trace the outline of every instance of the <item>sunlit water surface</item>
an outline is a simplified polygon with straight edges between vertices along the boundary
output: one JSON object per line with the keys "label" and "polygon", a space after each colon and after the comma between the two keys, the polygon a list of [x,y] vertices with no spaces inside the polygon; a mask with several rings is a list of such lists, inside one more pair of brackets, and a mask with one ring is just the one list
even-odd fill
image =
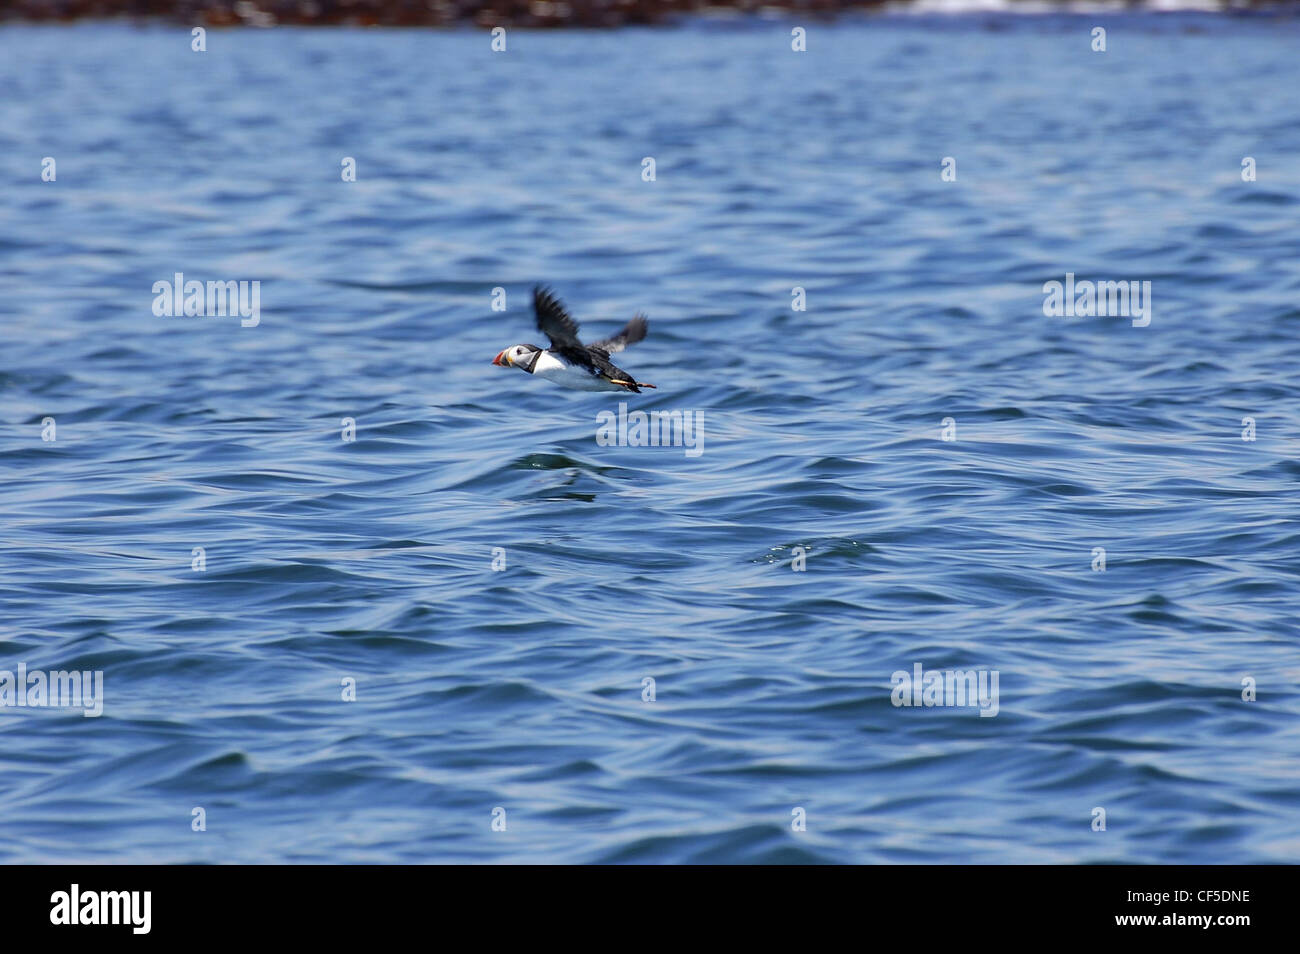
{"label": "sunlit water surface", "polygon": [[[201,862],[1247,862],[1300,860],[1298,572],[1300,245],[1300,27],[1290,20],[1107,18],[1108,52],[1089,48],[1094,17],[814,20],[805,54],[790,51],[790,21],[697,22],[665,31],[511,33],[503,55],[479,31],[212,31],[197,54],[187,30],[112,24],[0,29],[0,668],[103,670],[105,712],[0,709],[0,860]],[[527,294],[534,281],[551,282],[593,338],[646,310],[652,333],[619,362],[658,389],[627,397],[627,408],[701,414],[704,448],[599,446],[596,415],[621,396],[568,392],[489,363],[508,344],[536,341]],[[1152,321],[1044,317],[1042,284],[1066,276],[1152,282]],[[178,273],[197,280],[260,280],[260,320],[155,317],[152,284]],[[998,670],[999,709],[894,707],[891,673],[924,668]]]}

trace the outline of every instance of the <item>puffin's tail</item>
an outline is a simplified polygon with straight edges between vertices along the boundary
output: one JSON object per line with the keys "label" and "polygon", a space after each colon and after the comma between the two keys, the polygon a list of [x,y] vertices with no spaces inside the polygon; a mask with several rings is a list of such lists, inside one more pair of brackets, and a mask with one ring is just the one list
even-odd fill
{"label": "puffin's tail", "polygon": [[641,388],[647,388],[656,389],[655,385],[644,382],[637,382],[630,380],[610,378],[610,383],[622,386],[629,391],[639,393]]}

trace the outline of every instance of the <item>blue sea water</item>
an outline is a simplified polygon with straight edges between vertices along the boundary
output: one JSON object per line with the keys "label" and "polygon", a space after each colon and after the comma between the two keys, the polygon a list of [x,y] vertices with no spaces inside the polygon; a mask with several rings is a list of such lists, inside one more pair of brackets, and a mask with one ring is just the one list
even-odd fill
{"label": "blue sea water", "polygon": [[[103,716],[66,708],[0,708],[0,860],[11,862],[1300,862],[1300,528],[1298,524],[1300,324],[1300,24],[1290,18],[1099,16],[885,17],[808,22],[807,53],[790,50],[792,20],[691,21],[669,30],[510,32],[504,54],[481,31],[213,30],[198,54],[186,29],[123,23],[0,30],[0,669],[103,671]],[[593,338],[646,311],[651,335],[616,360],[656,389],[637,395],[573,393],[489,363],[502,347],[535,341],[528,291],[549,282]],[[178,273],[192,280],[260,281],[260,319],[155,316],[153,285]],[[1150,281],[1152,319],[1046,317],[1044,282],[1082,279]],[[891,676],[914,668],[999,672],[998,709],[894,706]],[[699,414],[703,450],[598,444],[598,413],[642,409]]]}

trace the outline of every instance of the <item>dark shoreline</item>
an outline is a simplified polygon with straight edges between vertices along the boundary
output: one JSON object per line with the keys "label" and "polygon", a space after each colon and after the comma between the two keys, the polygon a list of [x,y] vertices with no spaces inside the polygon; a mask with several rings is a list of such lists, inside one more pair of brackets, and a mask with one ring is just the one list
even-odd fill
{"label": "dark shoreline", "polygon": [[[166,21],[210,27],[297,25],[387,27],[506,26],[523,28],[574,27],[609,28],[630,25],[657,25],[687,14],[726,10],[747,16],[770,10],[813,17],[827,17],[847,11],[876,11],[907,6],[908,0],[697,0],[409,0],[0,0],[0,22],[72,22],[82,20],[125,18]],[[1222,12],[1285,10],[1287,6],[1266,0],[1248,0],[1244,6],[1222,3]],[[1121,12],[1139,12],[1152,9],[1142,0],[1133,0]],[[1060,13],[1074,12],[1067,3],[1060,4]],[[998,12],[972,9],[973,14]]]}
{"label": "dark shoreline", "polygon": [[544,0],[242,0],[64,0],[13,0],[0,11],[0,22],[17,19],[31,22],[68,21],[122,16],[218,27],[292,25],[408,27],[467,25],[539,28],[576,26],[605,27],[659,24],[677,16],[715,9],[754,13],[766,8],[817,15],[832,15],[841,11],[882,9],[888,0],[779,0],[763,3],[732,0]]}

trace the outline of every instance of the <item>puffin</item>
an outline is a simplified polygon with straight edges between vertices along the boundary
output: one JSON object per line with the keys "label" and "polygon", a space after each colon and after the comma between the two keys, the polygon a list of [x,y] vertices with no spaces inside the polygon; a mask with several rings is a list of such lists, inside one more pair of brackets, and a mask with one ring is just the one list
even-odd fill
{"label": "puffin", "polygon": [[491,363],[496,366],[515,367],[566,388],[587,391],[627,391],[640,393],[642,388],[656,388],[653,384],[636,381],[632,375],[611,363],[610,356],[644,339],[647,333],[647,320],[642,314],[635,315],[617,335],[583,346],[578,337],[578,325],[548,287],[536,286],[533,290],[533,303],[538,329],[548,337],[551,348],[543,349],[531,344],[517,344],[498,353]]}

